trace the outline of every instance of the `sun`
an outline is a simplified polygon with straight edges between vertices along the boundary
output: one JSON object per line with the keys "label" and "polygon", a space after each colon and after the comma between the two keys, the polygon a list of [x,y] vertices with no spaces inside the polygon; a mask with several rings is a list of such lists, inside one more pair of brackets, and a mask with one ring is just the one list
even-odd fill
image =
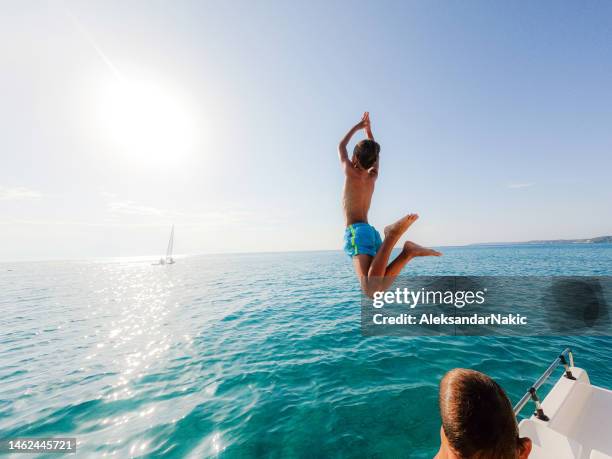
{"label": "sun", "polygon": [[150,164],[163,166],[177,163],[194,150],[197,138],[195,117],[185,100],[169,89],[149,81],[122,81],[113,81],[101,94],[100,107],[100,118],[104,134],[114,148],[127,158]]}

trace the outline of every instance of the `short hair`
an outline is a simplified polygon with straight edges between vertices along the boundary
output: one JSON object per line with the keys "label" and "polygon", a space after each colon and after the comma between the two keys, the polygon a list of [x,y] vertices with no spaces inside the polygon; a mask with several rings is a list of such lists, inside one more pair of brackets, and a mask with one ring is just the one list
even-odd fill
{"label": "short hair", "polygon": [[518,427],[510,401],[504,391],[493,379],[482,373],[466,369],[455,369],[448,372],[443,378],[440,384],[439,401],[442,426],[449,444],[456,454],[463,459],[473,458],[484,459],[515,459],[519,455],[520,447]]}
{"label": "short hair", "polygon": [[380,150],[380,145],[376,141],[369,139],[364,139],[357,143],[354,148],[354,153],[359,163],[364,169],[368,169],[374,165],[378,159]]}

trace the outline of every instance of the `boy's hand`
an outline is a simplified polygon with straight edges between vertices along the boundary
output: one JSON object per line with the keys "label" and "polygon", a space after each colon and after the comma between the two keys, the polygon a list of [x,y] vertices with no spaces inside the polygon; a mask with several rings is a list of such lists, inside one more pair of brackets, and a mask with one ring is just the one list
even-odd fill
{"label": "boy's hand", "polygon": [[364,128],[366,132],[366,135],[368,139],[373,140],[373,135],[371,129],[371,125],[369,116],[369,112],[365,111],[363,116],[362,118],[362,122],[365,122]]}
{"label": "boy's hand", "polygon": [[357,127],[360,129],[366,129],[370,124],[369,116],[369,112],[364,112],[364,113],[361,120],[356,126]]}
{"label": "boy's hand", "polygon": [[356,132],[362,129],[367,130],[369,127],[370,122],[366,112],[363,116],[361,120],[354,126],[353,125],[352,131]]}

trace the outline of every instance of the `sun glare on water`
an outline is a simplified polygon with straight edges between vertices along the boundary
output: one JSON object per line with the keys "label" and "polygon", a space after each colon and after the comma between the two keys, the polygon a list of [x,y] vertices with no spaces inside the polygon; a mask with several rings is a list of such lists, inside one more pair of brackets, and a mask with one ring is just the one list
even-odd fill
{"label": "sun glare on water", "polygon": [[170,90],[151,82],[114,81],[102,93],[100,103],[100,119],[105,135],[115,149],[128,158],[150,164],[163,165],[177,164],[188,154],[194,151],[196,144],[196,120],[188,103]]}

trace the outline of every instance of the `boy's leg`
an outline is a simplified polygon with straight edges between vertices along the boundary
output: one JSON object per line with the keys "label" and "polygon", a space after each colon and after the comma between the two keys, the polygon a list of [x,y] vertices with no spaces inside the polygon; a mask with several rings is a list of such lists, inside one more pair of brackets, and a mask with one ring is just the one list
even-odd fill
{"label": "boy's leg", "polygon": [[386,270],[384,278],[382,282],[382,290],[387,290],[393,283],[405,265],[411,260],[416,257],[425,256],[441,256],[442,254],[435,250],[421,246],[410,241],[406,241],[402,250],[398,256],[389,264]]}
{"label": "boy's leg", "polygon": [[409,241],[405,242],[404,246],[400,254],[387,266],[392,250],[403,234],[418,218],[418,214],[409,214],[391,225],[384,228],[385,239],[375,256],[360,254],[353,257],[353,263],[363,291],[368,295],[376,291],[385,290],[392,284],[403,268],[411,259],[420,256],[438,256],[442,254],[432,249],[426,248]]}
{"label": "boy's leg", "polygon": [[364,254],[359,254],[352,257],[355,271],[360,282],[361,288],[366,293],[368,272],[373,258],[372,256]]}
{"label": "boy's leg", "polygon": [[393,249],[403,234],[409,227],[413,223],[418,219],[418,214],[409,214],[396,222],[384,228],[384,233],[385,237],[383,242],[375,256],[372,260],[368,273],[368,277],[383,277],[385,274],[391,253]]}
{"label": "boy's leg", "polygon": [[418,214],[409,214],[389,226],[385,227],[384,232],[385,237],[378,251],[371,261],[367,276],[362,283],[362,289],[367,295],[371,295],[376,291],[384,290],[383,280],[392,250],[403,234],[418,218]]}

